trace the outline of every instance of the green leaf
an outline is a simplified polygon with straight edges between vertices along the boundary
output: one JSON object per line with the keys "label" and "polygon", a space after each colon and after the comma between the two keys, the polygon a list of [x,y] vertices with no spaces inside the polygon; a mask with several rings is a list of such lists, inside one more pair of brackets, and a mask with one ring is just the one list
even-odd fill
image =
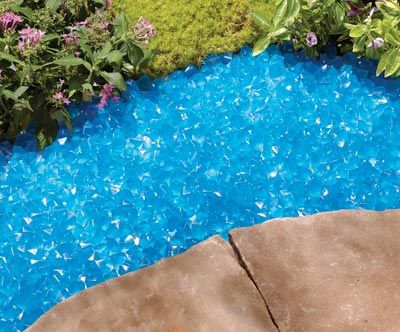
{"label": "green leaf", "polygon": [[362,36],[367,32],[366,28],[367,30],[366,26],[362,25],[363,24],[359,24],[355,26],[350,30],[349,35],[349,36],[353,38],[357,38]]}
{"label": "green leaf", "polygon": [[394,50],[390,50],[384,54],[381,58],[379,62],[377,67],[376,74],[378,76],[383,72],[385,71],[387,64],[388,59],[391,54]]}
{"label": "green leaf", "polygon": [[277,6],[274,15],[273,24],[276,28],[281,22],[285,22],[287,23],[294,19],[298,14],[299,13],[301,8],[301,4],[300,0],[278,0],[277,2]]}
{"label": "green leaf", "polygon": [[86,56],[90,58],[93,58],[93,52],[91,47],[87,44],[83,42],[81,42],[80,47]]}
{"label": "green leaf", "polygon": [[139,63],[137,67],[139,69],[144,68],[142,67],[147,67],[149,64],[154,58],[156,54],[156,52],[149,50],[144,49],[143,52],[144,52],[144,56]]}
{"label": "green leaf", "polygon": [[92,92],[94,92],[92,84],[88,83],[86,83],[82,85],[82,89],[83,88]]}
{"label": "green leaf", "polygon": [[127,90],[127,86],[126,85],[123,77],[120,73],[116,72],[110,73],[102,71],[100,74],[109,84],[112,84],[117,88],[122,91],[126,91]]}
{"label": "green leaf", "polygon": [[10,11],[11,9],[14,13],[18,13],[21,14],[25,16],[29,19],[31,20],[33,16],[33,10],[27,7],[21,7],[23,1],[16,1],[19,3],[10,5]]}
{"label": "green leaf", "polygon": [[42,150],[53,143],[57,135],[58,131],[58,126],[56,121],[51,118],[49,118],[46,122],[40,123],[37,129],[36,134],[37,141],[39,149]]}
{"label": "green leaf", "polygon": [[333,32],[341,31],[343,28],[343,24],[346,14],[345,8],[339,3],[334,3],[331,10],[331,14],[333,19],[333,25],[331,28]]}
{"label": "green leaf", "polygon": [[400,67],[400,60],[399,55],[400,57],[400,52],[398,49],[394,49],[388,57],[386,66],[385,71],[385,77],[388,77],[393,75]]}
{"label": "green leaf", "polygon": [[84,101],[89,102],[91,101],[94,94],[94,90],[92,84],[88,83],[86,83],[82,85],[83,90],[82,99]]}
{"label": "green leaf", "polygon": [[17,99],[21,97],[29,88],[28,86],[22,86],[18,88],[14,93],[14,94]]}
{"label": "green leaf", "polygon": [[69,67],[70,66],[77,66],[82,65],[86,62],[82,59],[77,57],[72,56],[68,56],[54,61],[52,63],[57,65]]}
{"label": "green leaf", "polygon": [[271,39],[270,36],[265,36],[261,38],[255,43],[252,54],[254,56],[256,56],[260,54],[266,50],[270,44],[271,43]]}
{"label": "green leaf", "polygon": [[381,13],[386,17],[395,17],[400,15],[400,6],[393,0],[380,0],[382,1],[377,1],[376,4]]}
{"label": "green leaf", "polygon": [[16,101],[17,97],[16,99],[14,92],[11,91],[7,89],[2,89],[2,93],[3,95],[6,99],[10,99]]}
{"label": "green leaf", "polygon": [[263,13],[259,11],[255,10],[253,10],[251,14],[251,17],[256,24],[260,27],[269,30],[272,28],[272,24],[270,19]]}
{"label": "green leaf", "polygon": [[274,26],[276,26],[281,22],[282,22],[286,12],[288,4],[288,1],[292,1],[290,0],[279,0],[276,2],[276,6],[277,5],[275,10],[273,22]]}
{"label": "green leaf", "polygon": [[360,38],[356,38],[354,41],[353,48],[353,52],[358,53],[362,52],[364,51],[366,46],[367,36],[361,36]]}
{"label": "green leaf", "polygon": [[298,14],[301,8],[300,0],[289,0],[288,3],[287,9],[285,15],[285,21],[287,22],[295,18]]}
{"label": "green leaf", "polygon": [[144,56],[144,52],[143,52],[142,48],[137,45],[133,43],[128,43],[127,46],[128,57],[131,63],[136,68]]}
{"label": "green leaf", "polygon": [[22,86],[18,88],[17,89],[17,90],[13,92],[7,89],[3,89],[2,94],[8,99],[10,99],[16,102],[22,102],[22,101],[18,99],[27,91],[29,87],[27,86]]}
{"label": "green leaf", "polygon": [[121,13],[117,18],[115,22],[115,33],[116,37],[120,38],[129,31],[129,23],[124,13]]}
{"label": "green leaf", "polygon": [[117,50],[111,51],[108,57],[108,62],[111,63],[121,64],[124,57],[124,54],[121,52]]}
{"label": "green leaf", "polygon": [[280,28],[271,32],[269,35],[269,37],[279,37],[287,33],[289,31],[285,28],[283,27],[281,28]]}
{"label": "green leaf", "polygon": [[385,32],[385,41],[391,43],[389,44],[398,45],[400,44],[400,31],[393,28],[386,28],[384,32]]}
{"label": "green leaf", "polygon": [[46,0],[46,7],[53,11],[57,11],[60,7],[62,3],[62,1],[60,0]]}
{"label": "green leaf", "polygon": [[0,51],[0,61],[4,59],[5,60],[10,61],[8,62],[14,63],[14,62],[19,64],[24,65],[24,63],[16,57],[10,54],[3,52]]}
{"label": "green leaf", "polygon": [[97,55],[99,59],[103,59],[107,58],[112,50],[113,45],[112,44],[110,41],[107,41],[105,45],[103,47],[100,52],[97,53]]}
{"label": "green leaf", "polygon": [[34,112],[33,108],[31,106],[30,102],[26,99],[19,99],[16,103],[14,107],[18,105],[18,107],[26,109],[32,112]]}

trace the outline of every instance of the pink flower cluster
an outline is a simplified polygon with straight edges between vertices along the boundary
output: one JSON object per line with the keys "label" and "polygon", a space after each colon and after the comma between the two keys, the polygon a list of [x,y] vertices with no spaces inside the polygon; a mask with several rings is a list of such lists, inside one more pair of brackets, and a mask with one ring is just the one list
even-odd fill
{"label": "pink flower cluster", "polygon": [[55,93],[54,97],[55,101],[63,104],[68,105],[71,103],[69,98],[65,96],[63,92],[59,91]]}
{"label": "pink flower cluster", "polygon": [[0,26],[2,31],[6,33],[13,32],[14,32],[19,24],[23,21],[21,17],[11,12],[6,12],[0,16]]}
{"label": "pink flower cluster", "polygon": [[103,89],[101,93],[100,94],[101,99],[97,106],[100,109],[104,108],[111,97],[114,89],[114,85],[106,83],[103,87]]}
{"label": "pink flower cluster", "polygon": [[58,91],[55,93],[53,97],[56,102],[56,103],[61,104],[69,105],[71,102],[69,98],[64,95],[65,89],[63,93],[61,90],[62,90],[65,83],[65,81],[64,79],[60,79],[60,83],[58,87]]}
{"label": "pink flower cluster", "polygon": [[146,18],[141,17],[136,24],[134,28],[134,32],[135,36],[138,40],[143,42],[147,44],[148,43],[150,38],[154,37],[156,34],[156,30]]}
{"label": "pink flower cluster", "polygon": [[78,33],[74,31],[71,29],[70,33],[66,34],[62,34],[61,36],[63,39],[65,45],[68,46],[75,46],[79,45],[80,42]]}
{"label": "pink flower cluster", "polygon": [[21,38],[18,44],[20,51],[23,52],[25,51],[27,47],[32,48],[37,47],[40,43],[42,39],[45,34],[42,30],[28,27],[23,29],[19,32],[21,37]]}
{"label": "pink flower cluster", "polygon": [[109,27],[109,22],[105,21],[99,23],[95,25],[88,19],[86,19],[86,20],[78,22],[76,22],[74,26],[69,28],[72,31],[70,32],[77,30],[81,28],[92,27],[97,28],[101,30],[107,30]]}

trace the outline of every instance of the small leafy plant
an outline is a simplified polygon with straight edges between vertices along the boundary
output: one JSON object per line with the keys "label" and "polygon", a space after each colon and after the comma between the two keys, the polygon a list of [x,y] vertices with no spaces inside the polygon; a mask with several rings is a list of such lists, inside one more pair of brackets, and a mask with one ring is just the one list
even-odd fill
{"label": "small leafy plant", "polygon": [[67,106],[72,102],[90,101],[94,98],[98,100],[98,108],[104,107],[109,99],[117,99],[121,91],[126,90],[125,79],[139,75],[142,69],[147,66],[154,54],[146,49],[146,45],[156,32],[152,25],[142,17],[132,29],[123,12],[117,16],[111,8],[111,0],[0,0],[0,140],[6,139],[13,140],[20,133],[31,127],[35,129],[39,148],[42,149],[53,142],[60,126],[63,122],[71,131],[71,121]]}
{"label": "small leafy plant", "polygon": [[349,29],[349,35],[352,39],[354,52],[360,55],[365,55],[370,58],[378,60],[377,76],[384,72],[385,77],[391,76],[396,77],[400,76],[400,6],[395,0],[376,1],[376,7],[371,7],[369,15],[364,19],[352,24],[346,24],[347,29]]}
{"label": "small leafy plant", "polygon": [[291,41],[295,50],[304,49],[311,56],[317,56],[326,50],[328,44],[336,45],[342,54],[351,50],[359,56],[365,56],[372,59],[379,60],[377,75],[384,72],[386,76],[400,76],[400,7],[397,1],[393,0],[370,1],[352,0],[277,0],[275,14],[273,20],[269,20],[263,13],[255,11],[252,14],[253,20],[265,31],[255,44],[253,51],[254,56],[260,54],[272,43],[281,43],[285,41]]}

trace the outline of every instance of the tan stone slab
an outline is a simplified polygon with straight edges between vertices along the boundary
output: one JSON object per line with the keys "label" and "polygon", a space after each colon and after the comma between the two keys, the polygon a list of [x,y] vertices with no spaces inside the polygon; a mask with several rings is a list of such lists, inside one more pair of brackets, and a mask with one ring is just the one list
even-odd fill
{"label": "tan stone slab", "polygon": [[94,331],[181,332],[258,332],[277,331],[270,319],[264,303],[255,286],[238,263],[230,246],[219,237],[214,237],[194,247],[184,254],[164,260],[148,268],[113,279],[78,294],[56,306],[37,321],[28,331],[49,331],[53,332]]}
{"label": "tan stone slab", "polygon": [[400,211],[388,211],[380,213],[364,211],[341,211],[334,213],[325,213],[301,218],[274,220],[254,227],[232,230],[231,239],[237,247],[246,265],[262,294],[280,331],[302,332],[356,331],[381,332],[400,332]]}

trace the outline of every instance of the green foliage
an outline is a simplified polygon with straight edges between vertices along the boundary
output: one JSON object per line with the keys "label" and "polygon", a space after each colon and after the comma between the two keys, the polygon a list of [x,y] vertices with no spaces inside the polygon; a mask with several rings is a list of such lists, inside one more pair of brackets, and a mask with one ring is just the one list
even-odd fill
{"label": "green foliage", "polygon": [[[285,41],[292,41],[295,50],[304,49],[311,55],[318,55],[321,50],[328,42],[332,36],[343,34],[346,30],[343,24],[346,16],[346,1],[336,0],[277,0],[273,21],[267,20],[263,13],[254,11],[252,16],[255,23],[262,26],[266,31],[258,40],[254,47],[253,54],[257,55],[261,53],[268,47],[270,43],[279,43]],[[317,44],[310,46],[311,42],[307,42],[310,33],[315,34]]]}
{"label": "green foliage", "polygon": [[342,53],[349,51],[354,51],[357,55],[379,60],[377,75],[384,73],[385,77],[392,76],[396,77],[400,76],[400,6],[396,0],[384,0],[376,1],[376,9],[373,5],[373,1],[350,0],[277,0],[275,13],[272,22],[263,12],[253,11],[252,16],[255,23],[264,29],[254,47],[253,54],[257,55],[264,51],[271,43],[280,43],[286,41],[291,41],[295,50],[305,49],[308,54],[317,56],[324,51],[326,45],[330,42],[338,46]]}
{"label": "green foliage", "polygon": [[[35,127],[39,147],[42,149],[53,142],[60,124],[65,123],[71,130],[71,120],[66,106],[71,102],[88,101],[97,96],[101,97],[98,107],[103,107],[109,98],[118,96],[121,91],[126,89],[125,79],[139,75],[142,69],[154,55],[146,49],[137,34],[144,31],[132,30],[124,14],[116,15],[104,0],[20,0],[8,1],[0,0],[0,139],[12,140],[20,133],[25,131],[31,126]],[[17,23],[11,26],[3,15],[13,15]]]}
{"label": "green foliage", "polygon": [[157,34],[152,43],[151,47],[159,52],[150,66],[150,74],[157,76],[167,74],[177,69],[184,68],[190,64],[200,65],[205,57],[211,53],[220,53],[239,50],[244,44],[253,42],[255,35],[254,29],[249,16],[250,9],[254,8],[272,14],[273,6],[270,0],[118,0],[121,9],[125,11],[132,22],[140,18],[135,8],[141,8],[140,13],[148,18],[157,29]]}
{"label": "green foliage", "polygon": [[356,53],[361,54],[373,59],[379,60],[377,71],[377,75],[384,73],[385,77],[391,76],[396,77],[400,76],[400,7],[396,0],[384,0],[376,3],[378,10],[356,24],[345,24],[349,31],[349,35],[352,39],[353,43],[353,49]]}

